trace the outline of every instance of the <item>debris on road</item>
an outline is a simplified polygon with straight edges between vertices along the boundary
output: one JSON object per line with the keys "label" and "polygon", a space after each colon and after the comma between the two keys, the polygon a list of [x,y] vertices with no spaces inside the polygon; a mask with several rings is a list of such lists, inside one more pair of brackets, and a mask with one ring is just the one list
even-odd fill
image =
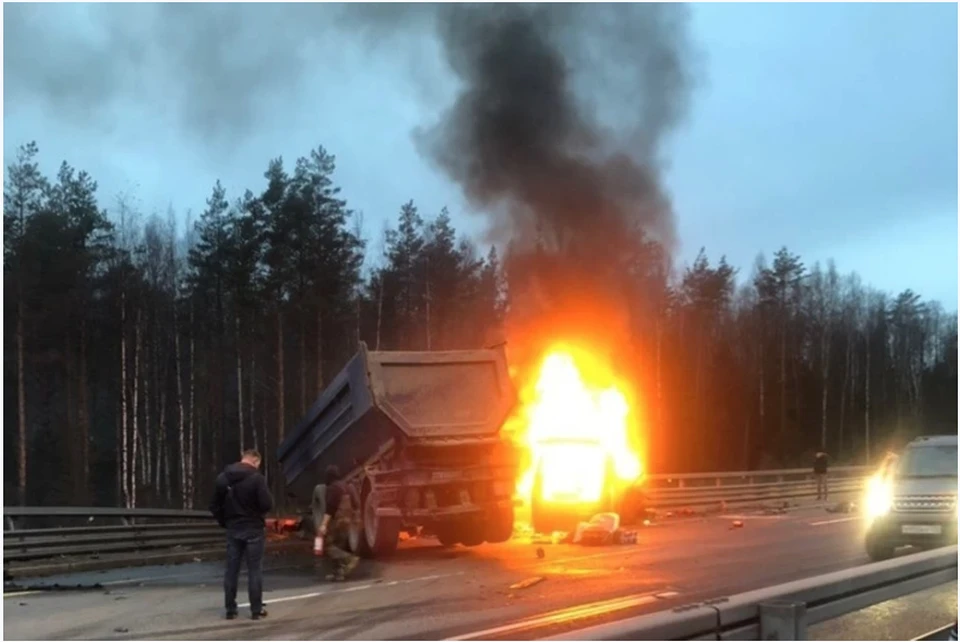
{"label": "debris on road", "polygon": [[512,590],[516,590],[525,589],[540,583],[545,579],[543,576],[535,576],[528,578],[514,584],[509,587]]}
{"label": "debris on road", "polygon": [[744,524],[743,521],[739,520],[735,520],[731,523],[730,530],[736,529],[743,528]]}
{"label": "debris on road", "polygon": [[856,509],[856,505],[852,502],[846,501],[844,502],[840,502],[834,506],[826,507],[826,511],[832,513],[848,513],[853,511]]}
{"label": "debris on road", "polygon": [[584,545],[610,545],[635,544],[639,538],[636,530],[625,530],[620,527],[620,517],[618,513],[608,512],[594,515],[589,522],[581,522],[574,533],[572,539],[572,543]]}
{"label": "debris on road", "polygon": [[536,554],[539,560],[540,559],[544,559],[545,555],[545,551],[542,547],[538,547],[536,550]]}
{"label": "debris on road", "polygon": [[114,627],[114,632],[119,633],[128,633],[129,629],[125,627],[116,627],[115,629]]}
{"label": "debris on road", "polygon": [[578,543],[586,545],[595,544],[608,544],[612,543],[613,534],[620,528],[620,517],[618,513],[610,512],[596,514],[587,522],[582,522],[578,525],[573,538],[573,543]]}

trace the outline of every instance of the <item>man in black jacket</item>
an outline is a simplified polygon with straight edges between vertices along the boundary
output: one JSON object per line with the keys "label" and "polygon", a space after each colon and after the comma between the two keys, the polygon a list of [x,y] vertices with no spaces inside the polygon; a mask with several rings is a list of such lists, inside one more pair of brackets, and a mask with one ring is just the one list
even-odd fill
{"label": "man in black jacket", "polygon": [[242,453],[241,461],[226,467],[216,480],[216,489],[209,509],[220,525],[226,529],[227,548],[226,569],[224,580],[225,606],[227,620],[237,618],[238,609],[236,599],[241,560],[246,556],[248,575],[248,589],[252,618],[258,619],[267,615],[262,603],[262,566],[265,544],[265,516],[273,507],[273,499],[268,489],[264,478],[258,471],[261,461],[259,451],[247,450]]}
{"label": "man in black jacket", "polygon": [[813,470],[816,481],[817,495],[817,500],[828,500],[828,484],[827,480],[829,461],[827,453],[821,451],[816,453]]}

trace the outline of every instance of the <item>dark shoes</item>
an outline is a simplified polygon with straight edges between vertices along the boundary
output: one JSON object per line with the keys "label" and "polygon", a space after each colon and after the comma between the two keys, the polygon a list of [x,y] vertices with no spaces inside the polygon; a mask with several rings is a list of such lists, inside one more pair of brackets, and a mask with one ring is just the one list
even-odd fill
{"label": "dark shoes", "polygon": [[[266,608],[260,608],[262,609],[258,612],[251,613],[251,619],[256,620],[267,617],[268,614]],[[238,613],[234,611],[226,612],[226,620],[233,620],[238,617]]]}

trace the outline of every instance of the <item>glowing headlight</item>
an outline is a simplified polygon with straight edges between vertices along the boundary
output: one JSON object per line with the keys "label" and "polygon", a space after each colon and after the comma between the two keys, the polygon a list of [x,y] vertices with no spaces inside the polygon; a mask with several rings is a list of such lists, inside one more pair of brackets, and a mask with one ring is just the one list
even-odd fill
{"label": "glowing headlight", "polygon": [[892,504],[892,491],[889,485],[880,476],[875,476],[868,481],[865,502],[865,511],[868,517],[872,519],[885,516],[890,511]]}

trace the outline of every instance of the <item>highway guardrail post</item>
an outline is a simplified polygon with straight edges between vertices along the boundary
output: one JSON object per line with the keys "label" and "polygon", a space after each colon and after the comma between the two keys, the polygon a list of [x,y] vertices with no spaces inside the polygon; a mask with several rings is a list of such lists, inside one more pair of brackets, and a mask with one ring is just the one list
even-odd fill
{"label": "highway guardrail post", "polygon": [[806,603],[795,601],[774,600],[759,604],[760,640],[807,640],[807,622]]}

